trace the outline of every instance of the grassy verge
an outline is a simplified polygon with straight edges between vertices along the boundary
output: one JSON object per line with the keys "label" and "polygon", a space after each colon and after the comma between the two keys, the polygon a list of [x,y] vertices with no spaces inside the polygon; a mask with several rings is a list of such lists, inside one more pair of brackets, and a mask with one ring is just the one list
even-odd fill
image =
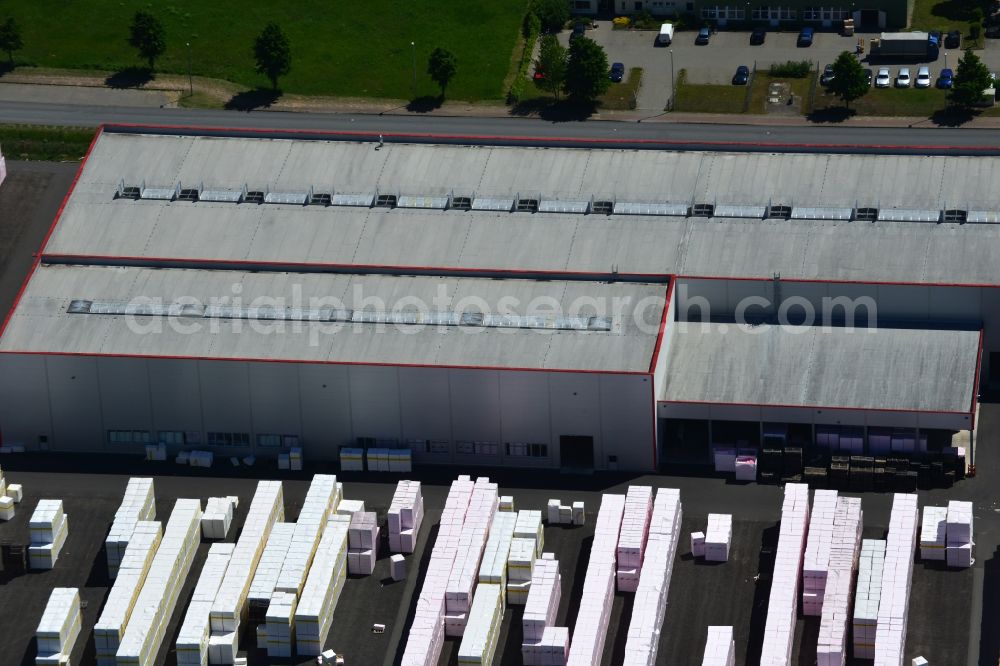
{"label": "grassy verge", "polygon": [[84,156],[95,133],[94,129],[54,126],[0,125],[0,148],[7,159],[42,161],[78,161]]}
{"label": "grassy verge", "polygon": [[634,110],[637,105],[637,95],[642,82],[643,68],[635,67],[629,69],[627,77],[623,82],[617,84],[613,83],[609,89],[599,100],[600,108],[607,110]]}
{"label": "grassy verge", "polygon": [[[947,106],[946,91],[933,88],[922,89],[908,88],[898,88],[877,89],[873,88],[863,97],[851,103],[851,108],[859,115],[874,116],[929,117],[944,110]],[[843,106],[839,99],[823,91],[816,96],[814,111]]]}
{"label": "grassy verge", "polygon": [[326,0],[303,0],[293,3],[245,2],[238,0],[172,0],[166,3],[140,3],[105,0],[54,3],[48,0],[7,0],[0,18],[13,17],[22,27],[25,47],[16,54],[19,60],[38,66],[117,71],[143,64],[126,41],[132,14],[139,8],[148,9],[164,22],[167,51],[157,63],[158,71],[187,75],[189,58],[194,74],[233,82],[252,88],[267,83],[254,69],[251,44],[268,21],[278,22],[290,40],[293,70],[279,81],[284,92],[296,94],[408,99],[439,93],[426,71],[428,57],[435,47],[446,47],[456,55],[459,69],[448,90],[448,98],[466,100],[503,99],[503,87],[528,1],[458,3],[448,0],[428,0],[418,3],[373,0],[363,3],[331,3]]}
{"label": "grassy verge", "polygon": [[807,114],[811,111],[808,109],[810,78],[793,78],[773,77],[765,72],[758,72],[753,79],[749,114],[762,114],[767,112],[767,100],[770,83],[780,82],[790,84],[791,92],[801,103],[800,110],[802,114]]}
{"label": "grassy verge", "polygon": [[712,113],[726,113],[737,114],[743,112],[746,90],[745,86],[702,84],[691,84],[686,81],[686,72],[682,69],[678,75],[676,100],[673,110],[679,112]]}

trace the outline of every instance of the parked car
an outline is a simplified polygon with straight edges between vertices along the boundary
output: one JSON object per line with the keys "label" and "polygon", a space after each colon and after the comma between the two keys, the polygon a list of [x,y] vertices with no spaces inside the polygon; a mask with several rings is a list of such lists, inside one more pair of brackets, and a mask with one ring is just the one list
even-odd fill
{"label": "parked car", "polygon": [[933,30],[929,32],[929,40],[938,46],[942,46],[942,35],[941,31]]}
{"label": "parked car", "polygon": [[895,86],[898,88],[908,88],[911,83],[910,71],[908,67],[904,67],[899,69],[895,82]]}
{"label": "parked car", "polygon": [[953,85],[954,74],[952,69],[946,68],[941,70],[937,83],[937,87],[941,89],[951,89]]}
{"label": "parked car", "polygon": [[961,32],[957,30],[953,30],[948,32],[945,38],[944,46],[947,48],[960,48],[961,44]]}
{"label": "parked car", "polygon": [[765,28],[759,27],[753,30],[750,37],[750,45],[759,45],[765,42],[767,32]]}
{"label": "parked car", "polygon": [[832,64],[827,64],[824,69],[821,75],[820,80],[821,85],[827,86],[834,78],[834,72]]}
{"label": "parked car", "polygon": [[873,84],[873,79],[874,77],[873,70],[869,68],[864,70],[866,75],[867,85],[870,86]]}
{"label": "parked car", "polygon": [[931,76],[929,68],[924,66],[918,68],[916,78],[914,84],[915,88],[929,88],[931,85]]}
{"label": "parked car", "polygon": [[674,35],[674,26],[670,23],[663,23],[661,26],[660,31],[657,37],[657,44],[664,46],[668,46],[672,43],[672,39]]}
{"label": "parked car", "polygon": [[612,81],[617,83],[622,81],[624,77],[625,71],[624,63],[617,62],[612,64],[609,77]]}
{"label": "parked car", "polygon": [[710,38],[710,29],[707,27],[702,27],[699,31],[695,41],[696,45],[705,45],[709,44]]}
{"label": "parked car", "polygon": [[889,68],[879,68],[877,74],[875,81],[875,86],[878,88],[886,88],[890,86],[891,77]]}
{"label": "parked car", "polygon": [[801,47],[808,47],[812,45],[814,36],[814,28],[810,27],[803,27],[798,36],[797,45]]}
{"label": "parked car", "polygon": [[1000,24],[994,24],[986,27],[984,34],[986,38],[995,39],[1000,38]]}
{"label": "parked car", "polygon": [[586,24],[582,23],[576,23],[573,28],[573,30],[569,38],[571,42],[580,37],[585,36],[586,28]]}
{"label": "parked car", "polygon": [[533,75],[533,79],[537,81],[540,80],[544,80],[545,78],[544,68],[541,66],[536,66],[536,68]]}
{"label": "parked car", "polygon": [[732,85],[747,85],[749,78],[749,68],[744,65],[739,65],[732,80]]}

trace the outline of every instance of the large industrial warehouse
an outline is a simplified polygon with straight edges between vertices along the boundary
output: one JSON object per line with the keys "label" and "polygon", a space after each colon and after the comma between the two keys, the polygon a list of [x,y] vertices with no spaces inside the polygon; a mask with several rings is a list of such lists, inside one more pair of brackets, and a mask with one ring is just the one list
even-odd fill
{"label": "large industrial warehouse", "polygon": [[410,447],[416,462],[651,471],[671,462],[707,462],[713,443],[758,446],[769,438],[855,453],[890,449],[906,454],[941,448],[955,432],[974,430],[978,388],[1000,369],[1000,269],[988,249],[1000,239],[1000,200],[989,180],[999,166],[995,158],[697,152],[379,142],[305,136],[107,127],[98,135],[0,337],[0,433],[32,450],[139,451],[148,443],[260,456],[299,444],[314,459],[335,459],[342,446]]}

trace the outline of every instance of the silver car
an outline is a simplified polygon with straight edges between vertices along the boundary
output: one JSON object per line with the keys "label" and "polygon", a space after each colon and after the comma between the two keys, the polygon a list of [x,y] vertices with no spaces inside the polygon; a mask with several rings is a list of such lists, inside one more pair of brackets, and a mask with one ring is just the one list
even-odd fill
{"label": "silver car", "polygon": [[904,67],[899,69],[899,71],[895,81],[895,86],[898,88],[906,88],[910,87],[911,81],[910,72],[909,68]]}
{"label": "silver car", "polygon": [[885,88],[890,87],[891,78],[889,68],[879,68],[875,80],[875,86],[879,88]]}
{"label": "silver car", "polygon": [[918,68],[917,75],[913,85],[917,88],[930,88],[932,79],[929,67],[923,66]]}

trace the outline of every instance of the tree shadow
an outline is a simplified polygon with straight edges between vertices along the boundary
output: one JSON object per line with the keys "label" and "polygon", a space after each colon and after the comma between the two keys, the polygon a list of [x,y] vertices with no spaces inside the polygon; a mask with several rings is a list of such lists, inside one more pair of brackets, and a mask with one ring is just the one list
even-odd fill
{"label": "tree shadow", "polygon": [[11,62],[7,60],[3,60],[5,61],[0,62],[0,77],[14,70],[17,64]]}
{"label": "tree shadow", "polygon": [[979,112],[975,110],[952,107],[947,108],[936,111],[931,115],[931,121],[936,125],[943,127],[959,127],[971,121],[979,116]]}
{"label": "tree shadow", "polygon": [[142,87],[154,79],[154,72],[147,67],[127,67],[108,76],[105,80],[105,85],[109,87],[117,89],[138,88]]}
{"label": "tree shadow", "polygon": [[946,19],[950,21],[967,23],[981,18],[981,14],[977,10],[981,11],[977,3],[970,3],[963,0],[945,0],[945,1],[934,4],[931,10],[932,15]]}
{"label": "tree shadow", "polygon": [[597,102],[580,102],[572,100],[562,100],[556,101],[550,98],[541,97],[522,101],[512,106],[510,110],[511,115],[526,117],[527,116],[536,116],[551,122],[575,122],[584,121],[594,114],[597,108]]}
{"label": "tree shadow", "polygon": [[248,112],[263,108],[268,108],[281,97],[282,91],[270,88],[255,88],[255,89],[238,93],[234,95],[228,100],[224,106],[225,110],[232,110]]}
{"label": "tree shadow", "polygon": [[440,108],[444,100],[444,96],[424,95],[411,100],[406,106],[407,111],[417,113],[428,113]]}
{"label": "tree shadow", "polygon": [[849,119],[857,114],[856,110],[841,106],[829,107],[815,110],[806,116],[810,122],[819,123],[841,123]]}

